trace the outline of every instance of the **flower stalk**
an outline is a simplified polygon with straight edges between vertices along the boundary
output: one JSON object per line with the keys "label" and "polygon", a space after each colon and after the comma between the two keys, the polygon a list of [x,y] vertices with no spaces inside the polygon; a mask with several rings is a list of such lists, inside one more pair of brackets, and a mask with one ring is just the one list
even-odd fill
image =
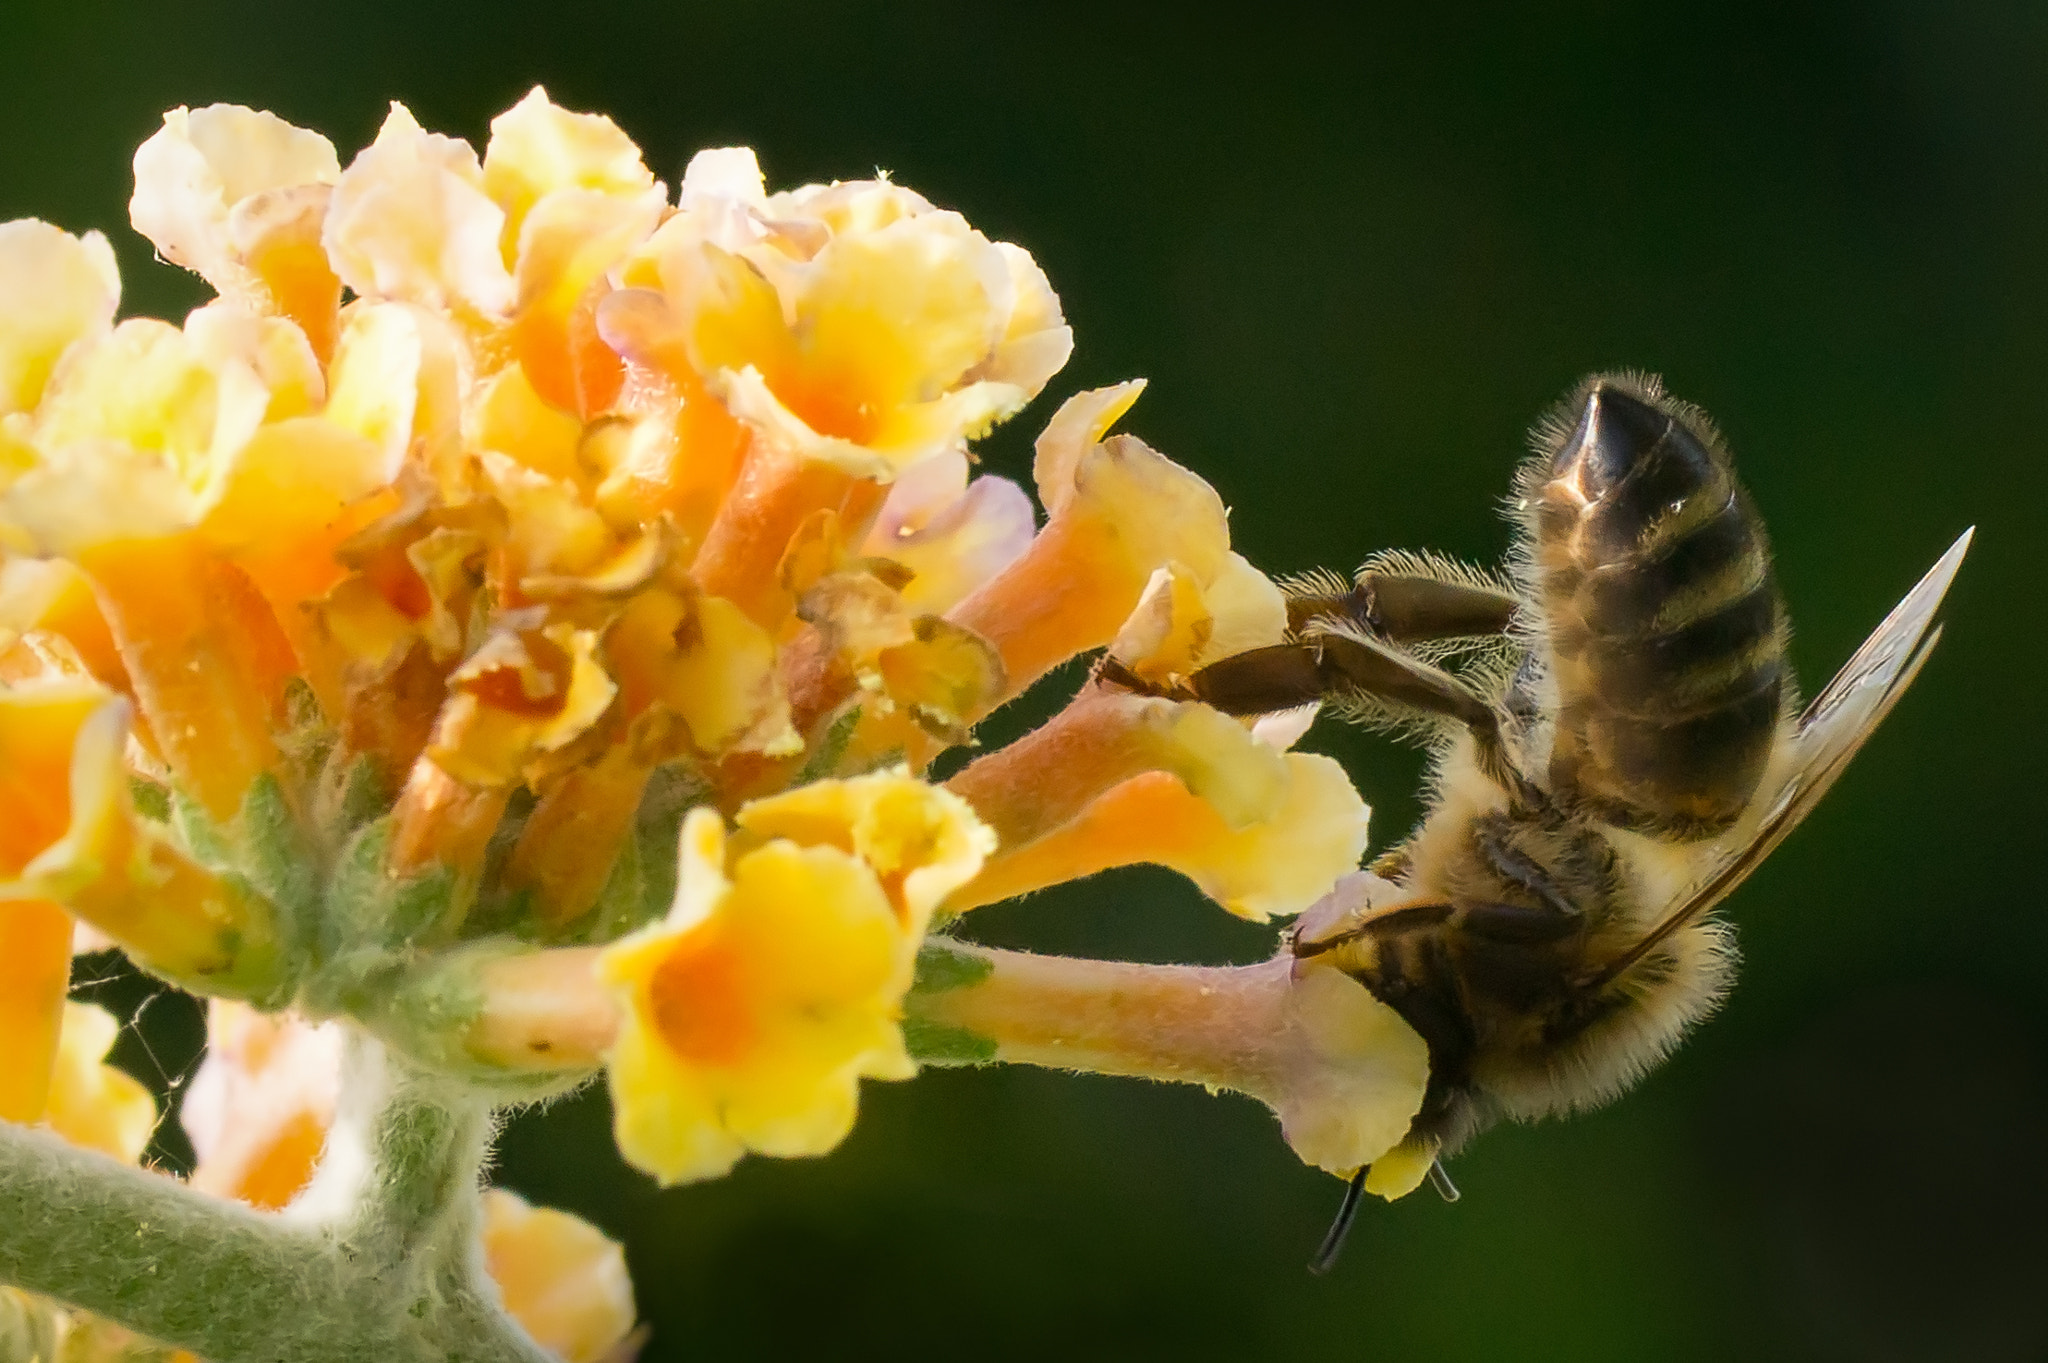
{"label": "flower stalk", "polygon": [[[285,1358],[306,1363],[350,1363],[367,1358],[442,1363],[549,1359],[498,1306],[472,1266],[473,1246],[448,1233],[474,1221],[475,1177],[483,1127],[420,1104],[418,1091],[401,1082],[375,1110],[379,1195],[363,1200],[340,1227],[303,1217],[261,1214],[224,1200],[198,1196],[160,1174],[132,1168],[36,1129],[0,1124],[0,1279],[115,1319],[144,1334],[178,1343],[217,1363],[256,1363]],[[445,1234],[421,1235],[429,1223]]]}

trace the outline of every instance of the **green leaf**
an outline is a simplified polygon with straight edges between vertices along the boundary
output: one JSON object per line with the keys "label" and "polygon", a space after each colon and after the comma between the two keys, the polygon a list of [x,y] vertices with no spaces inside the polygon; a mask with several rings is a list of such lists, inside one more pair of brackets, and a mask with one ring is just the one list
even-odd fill
{"label": "green leaf", "polygon": [[173,787],[170,791],[170,821],[188,853],[203,865],[215,871],[233,868],[233,858],[229,842],[219,826],[202,806],[183,791]]}
{"label": "green leaf", "polygon": [[394,951],[411,945],[449,917],[457,887],[455,875],[446,867],[398,881],[385,871],[391,834],[391,817],[387,816],[365,826],[351,840],[337,861],[327,889],[321,921],[319,949],[322,959],[332,961],[354,953]]}
{"label": "green leaf", "polygon": [[370,821],[389,804],[389,797],[377,763],[368,753],[357,755],[344,773],[334,805],[340,832],[352,833]]}

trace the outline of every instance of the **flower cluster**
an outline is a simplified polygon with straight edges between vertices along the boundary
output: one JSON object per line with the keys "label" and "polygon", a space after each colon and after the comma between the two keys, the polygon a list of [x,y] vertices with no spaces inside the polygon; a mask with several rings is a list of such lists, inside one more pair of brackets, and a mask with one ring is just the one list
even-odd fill
{"label": "flower cluster", "polygon": [[[164,258],[200,274],[218,294],[181,323],[118,316],[119,282],[107,241],[28,220],[0,226],[0,953],[7,966],[3,1115],[57,1124],[73,1049],[105,1040],[64,1000],[74,918],[215,1005],[213,1070],[186,1105],[207,1189],[279,1207],[306,1181],[333,1117],[319,1032],[264,1017],[284,1007],[370,1031],[412,1066],[477,1085],[608,1069],[623,1153],[666,1181],[719,1174],[744,1153],[818,1154],[845,1135],[862,1078],[902,1078],[949,1048],[904,1022],[916,990],[972,989],[926,939],[970,908],[1134,861],[1172,866],[1230,911],[1258,920],[1300,911],[1358,863],[1367,810],[1334,762],[1288,751],[1307,715],[1258,724],[1089,681],[1049,724],[932,784],[931,761],[1061,662],[1101,647],[1162,690],[1210,660],[1286,637],[1282,593],[1231,548],[1225,507],[1205,481],[1113,426],[1139,395],[1136,382],[1071,396],[1037,439],[1034,490],[975,472],[971,442],[1040,393],[1072,348],[1057,298],[1033,258],[885,178],[769,192],[749,150],[702,151],[671,193],[609,119],[559,109],[539,89],[494,121],[483,155],[393,109],[374,142],[345,165],[325,138],[248,108],[176,109],[136,155],[132,222]],[[1361,1138],[1303,1153],[1342,1170],[1381,1156],[1422,1099],[1413,1065],[1362,1098],[1380,1113]],[[1334,975],[1300,992],[1348,1014],[1383,1008]],[[510,1210],[492,1233],[502,1244],[537,1213]]]}

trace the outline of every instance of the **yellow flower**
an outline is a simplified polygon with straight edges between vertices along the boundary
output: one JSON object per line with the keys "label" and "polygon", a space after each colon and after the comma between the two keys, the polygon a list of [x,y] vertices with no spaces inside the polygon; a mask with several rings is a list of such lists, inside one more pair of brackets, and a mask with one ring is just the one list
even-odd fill
{"label": "yellow flower", "polygon": [[289,319],[300,328],[316,355],[330,354],[341,287],[321,246],[321,232],[331,190],[341,170],[329,140],[267,113],[219,103],[196,111],[181,107],[164,114],[164,127],[139,148],[135,158],[135,190],[130,205],[131,222],[166,259],[195,271],[241,308]]}
{"label": "yellow flower", "polygon": [[499,1287],[505,1308],[538,1343],[566,1363],[603,1363],[632,1329],[637,1312],[622,1247],[593,1225],[569,1213],[550,1208],[536,1208],[509,1190],[494,1188],[484,1193],[483,1249],[486,1269]]}
{"label": "yellow flower", "polygon": [[1039,440],[1033,476],[1050,519],[1021,555],[946,613],[949,619],[991,640],[1002,654],[1012,695],[1067,658],[1109,642],[1137,606],[1156,569],[1175,562],[1193,582],[1205,588],[1221,574],[1234,571],[1226,509],[1209,484],[1131,437],[1102,438],[1108,427],[1135,401],[1142,384],[1132,383],[1078,394],[1062,407]]}
{"label": "yellow flower", "polygon": [[[860,1079],[910,1073],[901,1015],[933,918],[1139,859],[1175,867],[1239,915],[1295,913],[1357,862],[1367,811],[1334,763],[1284,750],[1306,716],[1248,724],[1205,707],[1087,684],[1052,721],[932,786],[917,773],[1059,663],[1097,647],[1165,694],[1209,661],[1285,637],[1280,592],[1231,548],[1224,505],[1205,481],[1130,436],[1107,436],[1139,384],[1077,394],[1047,424],[1033,468],[1043,528],[1023,487],[973,472],[969,443],[1042,390],[1072,348],[1056,295],[1030,256],[884,178],[769,193],[750,150],[700,152],[673,198],[611,120],[558,107],[538,88],[494,121],[483,154],[393,108],[373,144],[346,162],[318,135],[237,105],[173,111],[137,155],[131,219],[167,259],[195,270],[220,293],[181,324],[113,317],[120,289],[106,242],[32,222],[0,225],[0,761],[0,933],[16,983],[1,1021],[22,1063],[0,1075],[0,1114],[35,1110],[51,1081],[68,914],[106,933],[157,973],[271,1009],[326,994],[340,962],[423,965],[509,933],[537,964],[495,974],[524,1004],[488,989],[470,1053],[517,1067],[609,1063],[622,1150],[666,1181],[710,1176],[751,1150],[788,1156],[828,1150],[852,1123]],[[331,1116],[322,1063],[295,1061],[303,1027],[222,1007],[194,1119],[204,1182],[265,1205],[290,1198]],[[1324,1163],[1385,1134],[1374,1126],[1296,1140]],[[1288,1122],[1318,1132],[1336,1097]],[[568,1036],[540,1016],[566,999]]]}
{"label": "yellow flower", "polygon": [[914,1073],[898,1023],[920,939],[939,898],[976,871],[993,840],[961,802],[905,776],[883,775],[814,785],[747,807],[739,817],[747,837],[732,847],[716,814],[693,810],[684,823],[676,903],[666,920],[605,949],[598,971],[619,997],[624,1019],[608,1064],[619,1144],[628,1159],[668,1184],[722,1174],[748,1150],[785,1157],[824,1153],[843,1139],[853,1122],[861,1077],[905,1079]]}
{"label": "yellow flower", "polygon": [[560,110],[538,86],[521,103],[492,122],[492,137],[482,163],[484,190],[506,213],[501,243],[506,262],[514,269],[517,299],[512,341],[523,373],[536,395],[559,410],[588,418],[607,409],[624,381],[621,359],[602,345],[595,330],[595,311],[606,273],[654,230],[667,209],[666,190],[645,168],[638,149],[609,118]]}
{"label": "yellow flower", "polygon": [[445,309],[468,322],[501,316],[513,308],[516,286],[499,248],[507,214],[485,193],[483,170],[474,151],[460,140],[426,132],[402,104],[394,102],[375,142],[356,157],[337,179],[324,227],[326,252],[340,280],[364,298],[412,301],[430,309]]}
{"label": "yellow flower", "polygon": [[61,906],[44,899],[0,903],[0,1035],[6,1038],[5,1058],[0,1058],[0,1121],[33,1122],[45,1111],[56,1061],[72,956],[73,921]]}
{"label": "yellow flower", "polygon": [[[76,237],[35,219],[0,224],[0,414],[33,410],[56,363],[74,342],[102,333],[110,326],[121,288],[111,246],[98,231]],[[6,458],[0,455],[0,485],[6,481]]]}
{"label": "yellow flower", "polygon": [[139,1160],[155,1128],[157,1113],[153,1097],[142,1084],[104,1059],[118,1038],[120,1026],[109,1013],[93,1004],[65,1003],[62,1036],[43,1120],[65,1139],[131,1164]]}
{"label": "yellow flower", "polygon": [[715,158],[685,175],[681,211],[656,233],[625,273],[629,283],[662,291],[688,360],[725,405],[783,452],[883,481],[984,431],[1027,401],[1064,362],[1072,341],[1044,275],[1021,249],[989,241],[960,218],[885,180],[816,186],[769,197],[757,174],[728,153],[706,153]]}

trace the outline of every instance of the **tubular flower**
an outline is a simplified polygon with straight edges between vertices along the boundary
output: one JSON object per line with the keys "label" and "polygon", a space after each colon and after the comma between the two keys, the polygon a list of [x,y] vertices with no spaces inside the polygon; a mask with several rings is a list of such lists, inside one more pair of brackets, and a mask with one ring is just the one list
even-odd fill
{"label": "tubular flower", "polygon": [[974,874],[994,840],[963,802],[904,774],[819,783],[746,806],[738,818],[743,837],[731,844],[716,814],[694,810],[684,822],[677,898],[666,919],[605,949],[597,969],[618,997],[623,1019],[609,1062],[619,1144],[628,1159],[669,1184],[723,1174],[748,1149],[786,1157],[823,1153],[841,1141],[854,1120],[859,1078],[902,1079],[915,1073],[898,1023],[925,928],[942,896]]}
{"label": "tubular flower", "polygon": [[[1257,920],[1300,912],[1355,866],[1366,845],[1369,812],[1338,765],[1326,757],[1283,752],[1265,725],[1247,728],[1204,706],[1136,696],[1092,685],[1042,728],[971,764],[949,782],[1002,832],[1002,847],[981,875],[948,903],[954,912],[1121,865],[1152,861],[1182,872],[1233,913]],[[1273,584],[1234,553],[1218,560],[1206,583],[1179,560],[1157,568],[1109,650],[1130,672],[1167,685],[1214,658],[1280,641],[1286,629],[1285,605]]]}
{"label": "tubular flower", "polygon": [[786,454],[835,465],[855,477],[885,479],[980,433],[1027,401],[1065,363],[1072,341],[1044,275],[1022,250],[989,241],[959,217],[886,180],[846,183],[767,195],[750,152],[703,153],[685,175],[680,209],[636,255],[624,274],[630,285],[658,290],[678,347],[728,408]]}
{"label": "tubular flower", "polygon": [[1050,520],[1020,555],[947,612],[948,618],[992,641],[1003,659],[1008,680],[1007,698],[1068,657],[1109,643],[1138,604],[1156,569],[1177,562],[1183,575],[1203,589],[1242,563],[1229,549],[1227,511],[1207,483],[1128,435],[1104,439],[1107,429],[1135,402],[1143,384],[1128,383],[1075,395],[1059,410],[1039,440],[1033,475]]}
{"label": "tubular flower", "polygon": [[341,167],[329,140],[267,113],[229,105],[214,105],[199,110],[175,109],[164,115],[164,127],[137,150],[131,219],[166,259],[201,274],[224,297],[250,312],[291,318],[319,357],[331,354],[341,286],[320,243],[323,219]]}

